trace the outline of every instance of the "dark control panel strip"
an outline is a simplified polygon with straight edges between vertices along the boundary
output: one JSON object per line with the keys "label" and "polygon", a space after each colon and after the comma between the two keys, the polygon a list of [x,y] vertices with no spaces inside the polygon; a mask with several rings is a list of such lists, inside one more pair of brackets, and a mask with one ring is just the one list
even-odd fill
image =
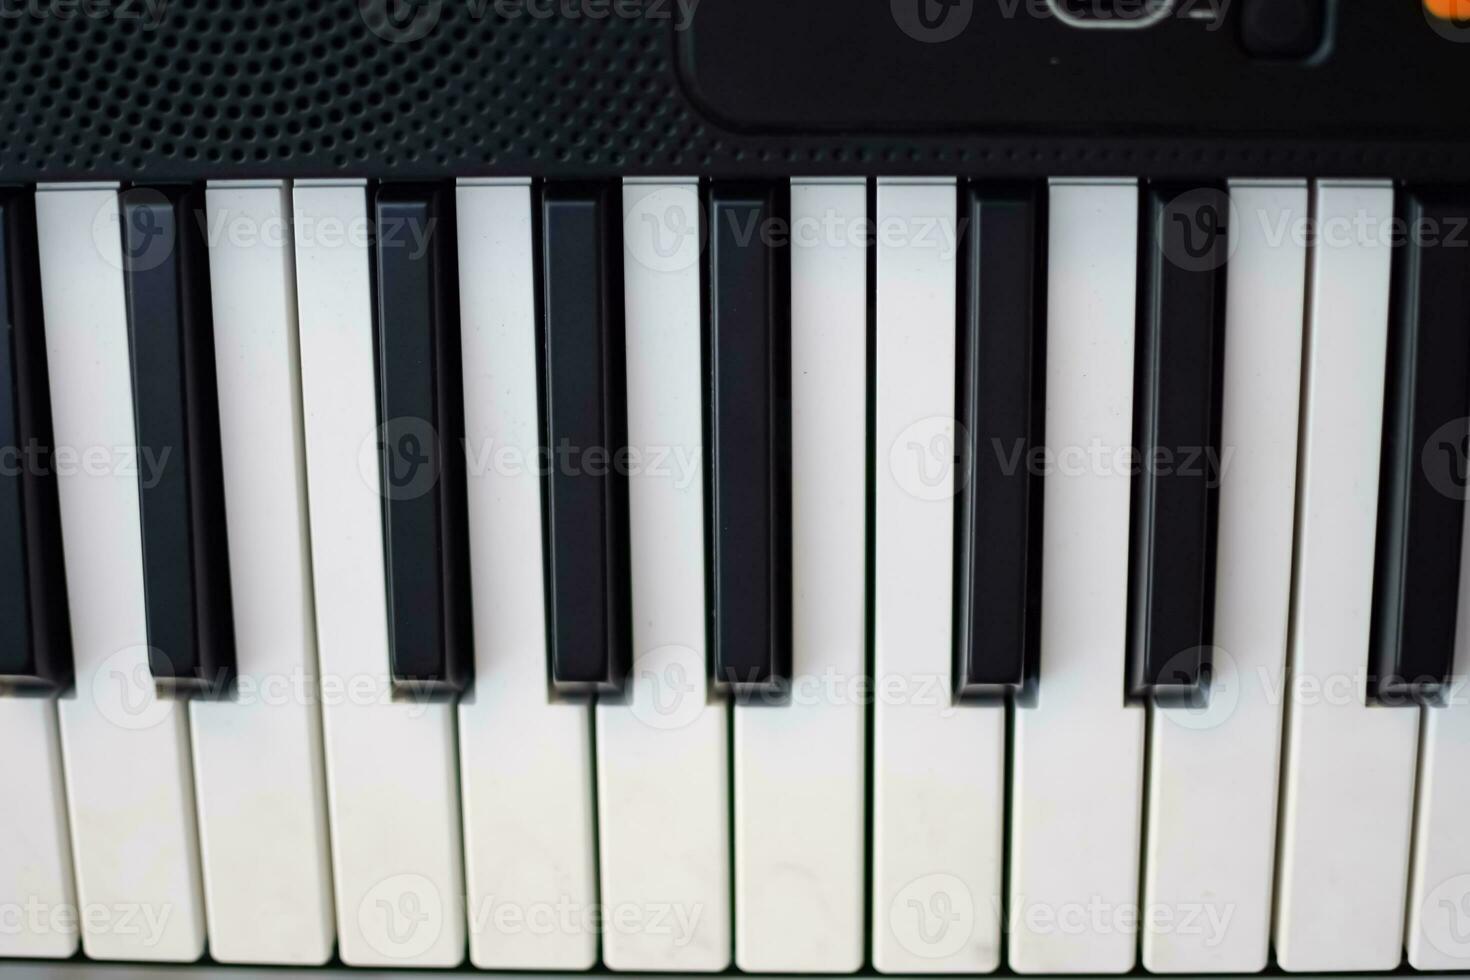
{"label": "dark control panel strip", "polygon": [[1434,17],[1423,0],[1371,4],[1344,0],[1177,0],[1141,6],[1163,11],[1122,29],[1090,29],[1077,18],[1141,5],[1051,0],[898,0],[857,4],[838,0],[621,0],[613,4],[370,0],[325,4],[302,0],[216,6],[178,2],[84,6],[32,4],[0,34],[0,183],[85,179],[151,181],[348,176],[399,180],[483,176],[587,178],[626,175],[691,175],[736,179],[828,174],[1017,177],[1112,175],[1161,177],[1364,176],[1446,181],[1470,172],[1470,100],[1456,97],[1470,71],[1470,23]]}

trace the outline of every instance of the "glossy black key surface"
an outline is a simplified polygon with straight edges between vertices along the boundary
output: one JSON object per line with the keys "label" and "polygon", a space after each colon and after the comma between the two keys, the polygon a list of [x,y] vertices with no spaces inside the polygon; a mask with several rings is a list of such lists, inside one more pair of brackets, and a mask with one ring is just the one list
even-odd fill
{"label": "glossy black key surface", "polygon": [[121,196],[122,243],[132,372],[150,671],[159,689],[218,693],[228,688],[235,672],[235,655],[207,248],[201,220],[205,202],[202,188],[134,188]]}
{"label": "glossy black key surface", "polygon": [[964,247],[961,253],[961,309],[957,350],[960,448],[964,478],[959,487],[957,517],[955,657],[957,694],[994,695],[1019,688],[1035,665],[1039,633],[1042,483],[1032,453],[1042,445],[1045,281],[1041,255],[1044,239],[1040,190],[1035,187],[974,184],[963,188]]}
{"label": "glossy black key surface", "polygon": [[1222,360],[1224,277],[1228,248],[1228,200],[1223,189],[1188,185],[1152,185],[1143,193],[1133,415],[1135,456],[1131,508],[1128,629],[1129,695],[1181,700],[1196,696],[1208,670],[1213,615],[1216,500],[1219,477],[1220,369]]}
{"label": "glossy black key surface", "polygon": [[739,693],[778,689],[790,676],[791,612],[790,581],[790,401],[789,254],[779,235],[788,210],[784,185],[726,185],[716,182],[709,197],[709,354],[711,365],[709,437],[712,644],[715,680]]}
{"label": "glossy black key surface", "polygon": [[541,235],[545,365],[547,548],[551,674],[557,688],[567,693],[618,690],[630,664],[626,473],[619,463],[626,440],[624,384],[625,377],[620,208],[616,186],[549,185],[544,192],[541,211]]}
{"label": "glossy black key surface", "polygon": [[1470,194],[1409,190],[1401,203],[1407,239],[1395,249],[1392,308],[1388,347],[1370,657],[1373,693],[1382,701],[1411,704],[1432,696],[1447,682],[1453,662],[1460,577],[1470,406],[1470,233]]}
{"label": "glossy black key surface", "polygon": [[391,673],[395,691],[438,696],[463,691],[472,673],[464,433],[455,233],[450,189],[381,185],[375,193],[374,273],[382,502]]}
{"label": "glossy black key surface", "polygon": [[57,689],[69,686],[73,672],[58,503],[52,456],[53,441],[39,275],[35,212],[30,191],[0,191],[0,312],[4,317],[0,348],[0,695],[7,689]]}

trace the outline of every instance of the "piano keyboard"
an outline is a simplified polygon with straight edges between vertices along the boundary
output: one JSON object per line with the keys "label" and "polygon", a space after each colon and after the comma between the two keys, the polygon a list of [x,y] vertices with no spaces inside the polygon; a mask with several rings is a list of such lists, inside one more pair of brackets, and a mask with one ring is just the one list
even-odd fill
{"label": "piano keyboard", "polygon": [[1457,188],[1354,179],[1163,182],[1091,177],[1018,184],[931,177],[778,181],[463,179],[452,185],[335,179],[150,186],[58,182],[0,190],[0,386],[0,958],[558,971],[957,974],[1465,971],[1470,958],[1470,576],[1462,576],[1470,404],[1470,195]]}

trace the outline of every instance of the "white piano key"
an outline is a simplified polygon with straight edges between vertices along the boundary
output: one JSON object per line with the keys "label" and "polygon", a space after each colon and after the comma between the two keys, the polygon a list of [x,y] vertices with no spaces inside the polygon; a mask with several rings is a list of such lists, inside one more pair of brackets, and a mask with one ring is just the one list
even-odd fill
{"label": "white piano key", "polygon": [[1124,701],[1125,642],[1130,502],[1128,454],[1131,445],[1138,191],[1132,180],[1053,181],[1050,192],[1046,403],[1045,436],[1052,462],[1045,476],[1040,670],[1035,702],[1015,707],[1011,800],[1010,965],[1017,972],[1120,973],[1132,968],[1135,958],[1145,711]]}
{"label": "white piano key", "polygon": [[[794,238],[791,246],[792,522],[792,679],[790,703],[736,705],[734,724],[736,963],[752,972],[853,972],[864,959],[865,775],[865,708],[852,685],[865,674],[866,368],[866,251],[860,240],[844,234],[867,219],[864,180],[793,180],[790,211],[792,226],[816,233]],[[839,234],[816,232],[831,217]]]}
{"label": "white piano key", "polygon": [[308,683],[317,676],[316,636],[312,602],[293,256],[289,234],[290,194],[282,182],[212,184],[206,191],[210,274],[222,456],[238,676],[234,697],[189,702],[210,952],[215,961],[319,965],[332,955],[335,932],[327,837],[325,783],[318,701]]}
{"label": "white piano key", "polygon": [[1391,256],[1386,230],[1393,216],[1393,191],[1388,183],[1323,181],[1316,185],[1313,211],[1320,238],[1311,250],[1293,613],[1289,647],[1291,687],[1286,708],[1286,740],[1274,934],[1277,961],[1288,971],[1382,970],[1395,968],[1401,956],[1420,709],[1368,705],[1365,692],[1374,558]]}
{"label": "white piano key", "polygon": [[1288,621],[1296,478],[1301,338],[1305,290],[1307,195],[1305,182],[1232,182],[1231,247],[1226,286],[1226,330],[1212,679],[1208,703],[1198,708],[1152,706],[1144,893],[1142,963],[1151,972],[1257,972],[1266,966],[1269,949],[1284,668]]}
{"label": "white piano key", "polygon": [[[1410,882],[1408,891],[1406,944],[1409,963],[1416,970],[1464,970],[1470,963],[1470,781],[1464,777],[1470,762],[1470,575],[1462,570],[1452,683],[1441,704],[1426,707],[1421,741]],[[1461,548],[1466,562],[1470,562],[1470,536]]]}
{"label": "white piano key", "polygon": [[[1464,970],[1470,963],[1470,781],[1464,777],[1470,762],[1470,575],[1462,570],[1452,683],[1441,704],[1426,707],[1421,741],[1410,882],[1408,891],[1406,944],[1409,963],[1416,970]],[[1470,562],[1470,536],[1461,548],[1466,562]]]}
{"label": "white piano key", "polygon": [[67,958],[78,950],[77,908],[63,784],[62,759],[55,698],[0,696],[0,745],[5,746],[0,767],[0,782],[7,790],[0,794],[0,838],[6,842],[0,853],[0,957]]}
{"label": "white piano key", "polygon": [[957,198],[954,179],[879,179],[877,187],[875,501],[875,686],[872,940],[874,965],[883,972],[985,973],[999,966],[1006,709],[1000,705],[952,704],[953,596]]}
{"label": "white piano key", "polygon": [[707,692],[702,440],[702,393],[697,184],[691,179],[625,184],[623,196],[628,442],[639,458],[629,475],[630,559],[634,659],[624,704],[602,699],[596,707],[597,783],[604,963],[616,970],[720,971],[730,964],[731,946],[728,707]]}
{"label": "white piano key", "polygon": [[597,902],[592,789],[591,708],[586,704],[553,701],[547,679],[546,601],[543,578],[541,480],[536,464],[540,441],[530,180],[489,182],[461,181],[456,195],[475,652],[475,688],[459,705],[460,767],[471,960],[479,968],[583,970],[596,962],[598,934],[588,914]]}
{"label": "white piano key", "polygon": [[377,461],[377,420],[365,186],[347,182],[298,182],[293,194],[303,402],[330,831],[340,957],[351,966],[453,966],[463,961],[465,942],[454,705],[392,698],[389,671],[382,520]]}
{"label": "white piano key", "polygon": [[58,704],[78,903],[97,914],[82,917],[82,945],[90,958],[191,962],[203,952],[205,936],[186,710],[179,702],[156,698],[148,666],[137,476],[168,464],[164,458],[137,458],[117,193],[112,185],[42,185],[36,196],[41,278],[76,685]]}

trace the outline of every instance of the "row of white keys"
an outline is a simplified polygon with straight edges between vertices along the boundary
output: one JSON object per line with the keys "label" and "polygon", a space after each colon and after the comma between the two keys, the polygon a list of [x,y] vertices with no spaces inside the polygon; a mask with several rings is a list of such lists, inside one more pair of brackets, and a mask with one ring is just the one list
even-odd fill
{"label": "row of white keys", "polygon": [[[332,613],[322,632],[341,654],[318,689],[306,535],[292,242],[278,237],[292,213],[283,184],[212,186],[208,201],[221,415],[241,676],[234,699],[192,702],[202,864],[213,957],[226,962],[322,963],[340,927],[345,961],[458,963],[462,950],[452,740],[445,737],[448,707],[386,704],[386,656],[373,658],[373,616],[357,617],[351,592],[331,572],[358,562],[370,584],[378,520],[371,466],[360,470],[359,448],[373,436],[373,416],[359,400],[373,385],[363,190],[307,188],[295,222],[302,246],[302,307],[315,404],[358,414],[318,412],[316,435],[351,435],[312,457],[320,498],[360,505],[337,524],[318,516],[319,586]],[[155,700],[141,647],[114,655],[70,704],[73,750],[67,772],[75,784],[73,830],[88,861],[78,868],[83,903],[118,910],[135,907],[143,928],[124,930],[102,922],[84,938],[92,955],[138,959],[193,959],[203,947],[203,910],[198,884],[191,805],[185,712],[173,701]],[[127,343],[118,284],[94,293],[95,311],[77,312],[54,302],[52,338],[52,371],[61,446],[80,424],[131,423],[126,348],[107,355],[105,344]],[[86,296],[80,284],[67,288],[52,256],[76,252],[80,235],[99,263],[70,263],[70,274],[114,275],[122,269],[115,188],[60,188],[41,196],[43,257],[49,298]],[[37,845],[14,876],[43,908],[43,929],[26,931],[28,954],[65,955],[76,942],[65,821],[27,821]],[[560,709],[547,716],[571,721],[569,744],[583,753],[569,768],[581,802],[580,827],[549,850],[582,864],[576,889],[582,916],[592,907],[588,709]],[[63,804],[53,705],[43,699],[6,699],[7,714],[36,744],[30,808]],[[333,703],[349,733],[333,755],[338,887],[364,891],[335,926],[326,852],[326,820],[317,698]],[[513,948],[483,955],[518,965],[590,965],[596,934],[580,925],[582,951],[543,938],[533,922],[530,933],[551,957]],[[90,801],[96,810],[173,838],[155,854],[79,808]],[[529,313],[509,329],[524,329],[521,354],[505,373],[517,376],[525,367],[534,445],[534,324]],[[437,823],[431,808],[401,795],[409,773],[435,780],[444,803]],[[134,774],[162,735],[183,768]],[[88,551],[85,564],[73,554],[68,570],[75,595],[87,596],[98,553]],[[117,495],[112,505],[136,516],[135,483],[129,478],[88,488]],[[493,815],[481,839],[536,868],[535,856],[498,832]],[[92,751],[114,735],[109,725],[125,733],[120,742],[139,754],[126,766]],[[514,810],[542,834],[562,800]],[[130,777],[133,792],[151,794],[134,807],[92,768]],[[78,370],[120,364],[109,385],[78,383]],[[389,738],[387,750],[353,740],[355,721]],[[491,854],[491,896],[526,892],[507,883]],[[194,915],[186,945],[164,928],[181,913]],[[437,773],[411,754],[427,740],[446,769]],[[69,404],[81,391],[111,394],[118,405]],[[529,208],[525,207],[522,249],[529,289]],[[473,769],[472,785],[495,777],[494,765]],[[395,810],[378,807],[372,793],[404,801]],[[65,329],[91,317],[108,331]],[[74,505],[65,514],[73,541],[79,537]],[[466,717],[505,719],[466,704]],[[104,905],[98,893],[141,897]],[[489,670],[487,706],[502,675]],[[541,643],[529,655],[544,673]],[[394,749],[407,749],[400,766],[392,765]],[[366,634],[342,632],[354,619]],[[78,626],[81,643],[98,635]],[[127,446],[131,436],[97,444]],[[399,838],[381,846],[385,828]]]}
{"label": "row of white keys", "polygon": [[547,677],[546,601],[543,580],[541,479],[534,463],[541,440],[539,426],[532,204],[530,181],[463,181],[457,189],[457,220],[475,664],[475,687],[459,702],[459,746],[470,958],[478,968],[590,969],[598,955],[592,785],[591,707],[554,700]]}
{"label": "row of white keys", "polygon": [[1138,190],[1134,180],[1053,181],[1050,191],[1045,435],[1058,463],[1045,479],[1040,664],[1036,701],[1015,706],[1011,808],[1009,915],[1010,966],[1019,972],[1124,972],[1134,965],[1136,936],[1131,917],[1137,909],[1145,711],[1124,701],[1125,644],[1130,495],[1129,471],[1113,464],[1131,447],[1138,211]]}
{"label": "row of white keys", "polygon": [[374,329],[370,287],[366,186],[362,181],[297,182],[293,195],[302,385],[325,752],[339,954],[347,965],[455,966],[463,960],[465,944],[455,711],[453,704],[393,700],[390,687],[375,387]]}
{"label": "row of white keys", "polygon": [[[495,508],[476,507],[479,563],[503,563],[506,575],[481,574],[482,688],[459,709],[468,726],[463,774],[472,799],[464,814],[475,882],[467,909],[460,902],[453,710],[445,705],[395,704],[388,699],[382,596],[380,520],[375,468],[361,460],[375,435],[365,188],[349,184],[299,187],[294,207],[296,266],[288,243],[269,243],[269,229],[284,226],[284,187],[216,187],[210,193],[217,336],[235,591],[243,629],[279,629],[275,637],[242,637],[242,693],[269,699],[262,680],[298,678],[310,686],[283,704],[197,703],[191,709],[201,729],[196,761],[200,778],[236,773],[201,784],[202,848],[218,959],[264,962],[320,962],[329,952],[333,930],[326,875],[314,698],[324,700],[338,934],[345,963],[451,965],[461,959],[466,911],[476,934],[471,955],[482,965],[577,968],[595,960],[599,907],[593,893],[589,708],[549,702],[545,680],[540,596],[504,596],[540,581],[524,574],[525,546],[539,551],[539,496],[534,469],[516,484],[496,486],[496,467],[478,471],[472,498],[483,506],[518,490],[522,511],[504,514],[517,533],[532,532],[510,563],[496,552]],[[623,897],[608,885],[603,907],[673,920],[674,928],[633,928],[624,958],[718,970],[729,958],[726,712],[718,701],[700,709],[692,732],[662,731],[660,711],[680,666],[702,677],[702,603],[685,613],[679,593],[660,603],[691,662],[666,662],[642,675],[656,688],[634,706],[606,706],[610,731],[622,722],[702,783],[703,795],[671,791],[687,809],[662,833],[644,819],[662,808],[634,765],[620,776],[605,766],[606,834],[660,840],[684,858],[691,840],[705,853],[666,881],[648,881],[641,861],[627,861]],[[465,276],[466,344],[485,355],[490,374],[466,376],[474,433],[535,449],[536,387],[528,189],[464,189],[466,262],[489,261]],[[644,292],[652,358],[634,362],[657,374],[662,356],[687,369],[688,388],[650,400],[652,446],[665,426],[698,467],[698,267],[670,306],[657,289]],[[675,547],[661,550],[662,501],[647,510],[649,567],[671,590],[686,589],[701,561],[702,493],[698,483],[677,487]],[[109,681],[127,680],[126,696],[98,711],[106,725],[142,712],[144,730],[169,722],[182,763],[188,750],[185,714],[171,701],[155,701],[140,647],[128,664],[109,663]],[[293,300],[299,299],[305,419],[323,675],[317,691],[305,584]],[[548,737],[535,742],[563,777],[550,780],[530,758],[492,750],[519,714]],[[72,236],[117,210],[110,187],[54,222]],[[172,851],[198,886],[192,814],[184,809]],[[98,357],[57,358],[56,384],[68,392],[95,390],[66,373]],[[149,936],[130,958],[194,958],[199,948],[176,950]],[[192,792],[186,763],[165,786],[187,805]],[[519,807],[491,806],[489,800],[514,788],[530,790]],[[577,935],[548,935],[534,919],[542,910]],[[130,386],[115,407],[95,417],[130,420]],[[188,903],[161,900],[156,907],[204,914],[198,894]],[[507,927],[496,906],[508,904],[526,923]],[[242,222],[252,225],[249,247],[232,244]],[[115,486],[136,514],[135,486]],[[288,477],[264,488],[251,483],[283,471]],[[294,739],[285,755],[260,746]],[[112,834],[105,857],[115,858],[122,841]],[[628,804],[626,821],[615,820],[619,798]],[[115,221],[98,240],[115,245]],[[131,880],[116,889],[144,895]],[[508,293],[476,291],[482,282]]]}
{"label": "row of white keys", "polygon": [[1393,190],[1389,184],[1324,181],[1315,185],[1314,214],[1321,238],[1311,253],[1292,627],[1290,637],[1290,693],[1287,699],[1274,939],[1279,964],[1291,971],[1382,970],[1396,968],[1401,958],[1420,709],[1407,706],[1381,707],[1367,703],[1366,683],[1392,251],[1381,232],[1394,218]]}
{"label": "row of white keys", "polygon": [[[855,686],[866,668],[866,251],[856,239],[840,236],[791,245],[792,497],[792,684],[789,704],[737,704],[734,721],[736,964],[748,972],[853,972],[864,960],[865,778],[865,708]],[[843,229],[861,227],[866,219],[866,184],[857,180],[792,181],[790,211],[793,227],[815,226],[826,217]]]}
{"label": "row of white keys", "polygon": [[[617,970],[721,970],[729,964],[731,950],[728,705],[707,693],[700,284],[699,209],[695,180],[628,181],[623,187],[628,445],[638,454],[662,453],[667,465],[633,469],[628,484],[633,663],[623,703],[601,700],[595,708],[597,795],[604,963]],[[653,237],[672,229],[677,235],[672,249]]]}
{"label": "row of white keys", "polygon": [[1207,704],[1198,708],[1151,705],[1148,813],[1143,889],[1142,960],[1152,972],[1258,972],[1268,960],[1276,827],[1279,758],[1295,500],[1301,343],[1307,248],[1303,236],[1274,232],[1303,227],[1309,210],[1304,181],[1231,183],[1230,259],[1227,267],[1226,326],[1212,669]]}
{"label": "row of white keys", "polygon": [[952,664],[954,475],[950,453],[954,447],[957,199],[955,180],[879,180],[877,190],[876,320],[874,726],[872,953],[876,968],[886,972],[986,972],[999,966],[1006,711],[999,705],[951,705],[950,694]]}
{"label": "row of white keys", "polygon": [[59,468],[58,487],[77,688],[58,702],[77,901],[84,915],[80,937],[87,956],[103,959],[192,961],[204,951],[205,921],[199,865],[187,712],[176,702],[156,698],[148,666],[137,473],[132,458],[136,444],[117,188],[113,185],[42,185],[37,192],[38,240],[55,442],[59,449],[86,455],[90,465]]}
{"label": "row of white keys", "polygon": [[309,549],[293,251],[289,236],[290,194],[282,182],[211,184],[206,195],[218,400],[238,676],[233,697],[189,701],[210,954],[221,962],[319,964],[331,957],[335,938],[319,708],[313,684],[318,672]]}
{"label": "row of white keys", "polygon": [[[726,706],[705,694],[698,264],[625,240],[630,445],[671,448],[677,465],[630,478],[636,660],[628,702],[597,706],[600,818],[593,831],[591,709],[548,694],[541,578],[539,476],[475,454],[538,446],[532,221],[528,182],[464,182],[458,196],[477,669],[475,693],[455,708],[389,700],[377,469],[362,460],[374,445],[373,358],[364,185],[298,185],[294,241],[237,243],[231,222],[267,229],[291,213],[283,184],[215,185],[209,191],[211,273],[242,688],[234,701],[155,700],[144,651],[135,476],[65,475],[60,483],[80,684],[59,706],[69,794],[62,794],[52,701],[6,698],[0,719],[37,744],[34,805],[69,805],[77,894],[62,820],[42,821],[28,872],[51,903],[138,910],[138,928],[95,919],[81,937],[92,957],[188,960],[203,950],[207,907],[211,953],[223,961],[316,963],[338,933],[349,964],[455,965],[469,933],[471,959],[480,967],[585,969],[603,954],[614,969],[721,970],[734,950],[743,969],[843,972],[862,962],[863,706],[822,685],[808,704],[799,678],[861,674],[865,253],[840,241],[793,248],[795,692],[791,705],[734,709],[734,908],[730,902]],[[1267,956],[1293,504],[1302,309],[1309,309],[1294,620],[1274,937],[1288,969],[1389,969],[1399,961],[1419,710],[1369,706],[1363,695],[1390,253],[1375,236],[1317,247],[1306,294],[1305,184],[1236,182],[1227,321],[1215,674],[1208,708],[1154,708],[1142,902],[1143,962],[1157,972],[1257,970]],[[954,278],[954,254],[881,238],[877,258],[877,582],[873,958],[882,971],[985,972],[1000,962],[1004,710],[948,703],[950,604],[951,497],[905,468],[952,411]],[[1121,699],[1127,474],[1059,470],[1048,477],[1041,698],[1015,708],[1010,966],[1021,972],[1116,972],[1133,965],[1145,710]],[[1056,181],[1051,192],[1047,433],[1049,446],[1116,449],[1130,445],[1136,186],[1130,181]],[[37,203],[58,446],[130,447],[132,410],[114,187],[43,188]],[[1428,712],[1406,938],[1414,966],[1454,968],[1470,950],[1456,931],[1470,858],[1455,819],[1470,808],[1455,776],[1470,730],[1454,705]],[[321,737],[312,698],[273,703],[257,679],[316,673],[302,467],[311,477],[337,921],[327,869]],[[880,180],[877,227],[955,222],[953,181]],[[1388,186],[1322,182],[1313,191],[1321,227],[1376,227],[1393,216]],[[624,219],[653,209],[668,227],[698,227],[694,181],[627,184]],[[795,181],[792,217],[865,216],[863,183]],[[64,956],[76,934],[57,927],[21,953]],[[299,298],[306,451],[293,340]],[[602,835],[600,892],[592,834]]]}

